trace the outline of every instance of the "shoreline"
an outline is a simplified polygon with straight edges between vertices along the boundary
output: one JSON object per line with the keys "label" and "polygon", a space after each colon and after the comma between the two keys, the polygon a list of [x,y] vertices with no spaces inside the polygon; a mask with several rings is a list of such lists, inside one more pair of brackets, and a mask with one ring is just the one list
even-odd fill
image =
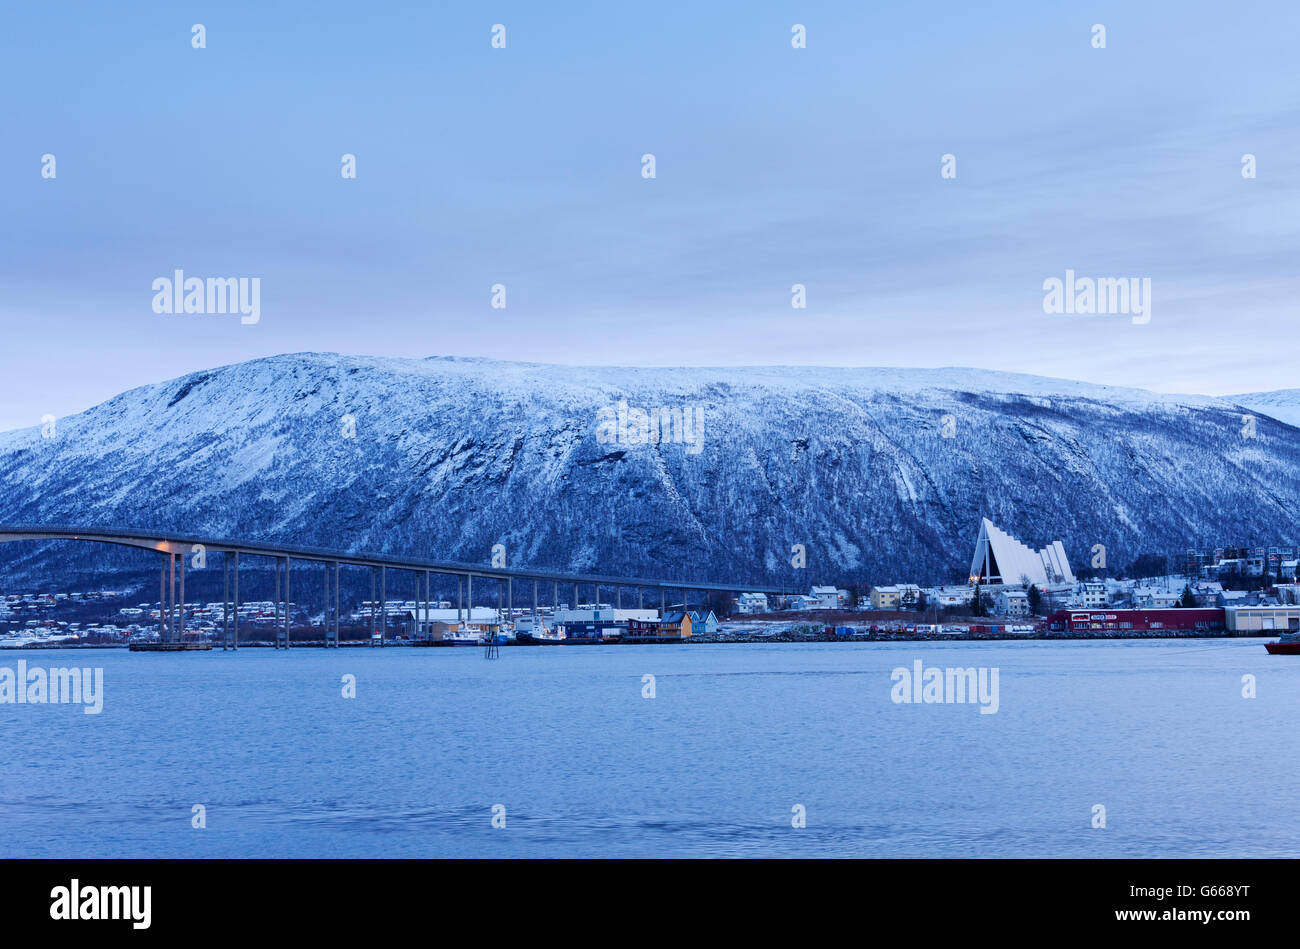
{"label": "shoreline", "polygon": [[[498,645],[513,648],[568,646],[673,645],[740,645],[782,643],[804,644],[860,642],[961,642],[1052,641],[1069,642],[1103,640],[1200,639],[1274,639],[1279,632],[1217,632],[1165,630],[1145,631],[1126,630],[1122,636],[1104,632],[1088,634],[1072,633],[1038,633],[926,634],[908,633],[805,637],[785,635],[757,636],[702,636],[679,640],[656,640],[640,639],[633,641],[614,639],[601,642],[584,641],[560,642],[539,644],[508,641]],[[55,650],[116,649],[129,650],[129,643],[55,643],[18,646],[0,646],[0,652],[35,652]],[[381,647],[365,640],[344,640],[332,648],[411,648],[428,646],[405,640],[390,640]],[[326,648],[324,639],[295,641],[289,649]],[[273,649],[276,645],[270,641],[245,641],[238,648]],[[220,652],[237,650],[223,649],[220,641],[211,641],[212,650],[189,650]],[[434,648],[482,648],[482,643],[471,647],[449,646]]]}

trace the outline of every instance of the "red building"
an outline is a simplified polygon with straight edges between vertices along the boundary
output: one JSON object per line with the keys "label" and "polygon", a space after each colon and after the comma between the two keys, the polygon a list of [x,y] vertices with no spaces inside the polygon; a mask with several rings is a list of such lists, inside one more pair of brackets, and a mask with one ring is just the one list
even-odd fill
{"label": "red building", "polygon": [[1054,632],[1119,632],[1127,630],[1143,631],[1156,630],[1223,631],[1225,627],[1225,611],[1221,609],[1168,608],[1143,610],[1127,609],[1085,610],[1061,610],[1049,616],[1046,621],[1047,630]]}

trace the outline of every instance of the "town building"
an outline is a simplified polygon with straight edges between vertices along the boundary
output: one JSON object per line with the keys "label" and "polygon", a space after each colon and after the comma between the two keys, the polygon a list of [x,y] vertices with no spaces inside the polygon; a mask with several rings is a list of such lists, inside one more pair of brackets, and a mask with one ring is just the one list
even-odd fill
{"label": "town building", "polygon": [[1072,598],[1072,606],[1076,608],[1092,609],[1107,606],[1110,601],[1110,597],[1107,585],[1104,581],[1094,581],[1079,582],[1074,589]]}
{"label": "town building", "polygon": [[1103,632],[1113,634],[1124,631],[1144,631],[1165,630],[1191,632],[1209,632],[1222,631],[1225,627],[1225,611],[1221,609],[1176,608],[1172,609],[1138,610],[1112,609],[1097,611],[1073,610],[1060,610],[1047,618],[1046,628],[1053,632],[1090,633]]}
{"label": "town building", "polygon": [[914,584],[896,584],[894,585],[872,587],[870,592],[872,608],[879,610],[896,610],[912,608],[917,603],[921,594],[920,587]]}
{"label": "town building", "polygon": [[[459,610],[452,608],[424,609],[412,603],[401,609],[394,603],[388,603],[386,614],[390,624],[394,624],[411,634],[413,638],[425,638],[425,634],[437,624],[453,627],[463,622],[476,627],[500,627],[502,620],[500,613],[495,608],[478,606]],[[362,608],[352,614],[352,619],[379,617],[382,612],[376,604],[373,610],[367,609],[368,604],[363,604]],[[267,609],[272,610],[272,604],[267,603]]]}
{"label": "town building", "polygon": [[709,635],[716,634],[719,629],[719,620],[713,611],[700,611],[694,610],[690,612],[691,622],[691,631],[693,635]]}
{"label": "town building", "polygon": [[1258,632],[1265,633],[1295,631],[1300,630],[1300,606],[1251,606],[1229,607],[1225,609],[1227,630],[1234,632]]}
{"label": "town building", "polygon": [[633,619],[628,622],[627,633],[628,639],[683,639],[690,638],[695,630],[691,612],[671,611],[664,614],[662,618],[651,619]]}
{"label": "town building", "polygon": [[969,605],[974,594],[973,588],[968,585],[953,585],[928,588],[923,591],[925,595],[928,605],[942,608],[947,607],[965,608]]}
{"label": "town building", "polygon": [[650,622],[657,621],[658,613],[655,609],[621,609],[603,604],[567,609],[557,609],[551,612],[551,621],[554,626],[563,626],[567,639],[610,639],[619,638],[630,631],[630,625],[633,620]]}
{"label": "town building", "polygon": [[1280,604],[1300,604],[1300,583],[1282,583],[1275,586]]}
{"label": "town building", "polygon": [[847,607],[849,596],[847,591],[838,589],[833,586],[812,586],[809,598],[814,605],[808,608],[815,609],[842,609]]}
{"label": "town building", "polygon": [[1181,600],[1181,593],[1170,590],[1166,590],[1149,587],[1134,587],[1130,598],[1133,609],[1149,609],[1170,608],[1178,606]]}
{"label": "town building", "polygon": [[1216,605],[1218,596],[1222,591],[1222,585],[1217,581],[1200,580],[1189,584],[1198,607],[1212,607]]}
{"label": "town building", "polygon": [[1027,593],[1017,590],[1005,589],[998,592],[995,604],[995,610],[998,615],[1009,616],[1024,616],[1030,614],[1030,607]]}
{"label": "town building", "polygon": [[1252,595],[1247,591],[1237,590],[1221,590],[1216,597],[1216,606],[1223,608],[1233,606],[1239,606],[1248,605]]}

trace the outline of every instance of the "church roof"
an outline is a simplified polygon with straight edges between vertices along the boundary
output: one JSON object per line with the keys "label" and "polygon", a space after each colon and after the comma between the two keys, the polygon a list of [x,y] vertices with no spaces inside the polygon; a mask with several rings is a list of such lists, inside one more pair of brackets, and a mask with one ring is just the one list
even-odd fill
{"label": "church roof", "polygon": [[1054,583],[1074,583],[1075,579],[1063,547],[1059,540],[1044,548],[1036,551],[1000,529],[987,518],[983,517],[971,567],[971,576],[982,582],[1015,584],[1027,581],[1040,587]]}

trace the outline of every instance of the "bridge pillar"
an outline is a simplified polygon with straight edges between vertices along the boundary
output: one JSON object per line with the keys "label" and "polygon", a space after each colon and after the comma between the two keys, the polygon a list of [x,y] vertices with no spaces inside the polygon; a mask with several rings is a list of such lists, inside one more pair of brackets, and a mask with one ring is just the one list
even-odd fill
{"label": "bridge pillar", "polygon": [[275,580],[273,617],[274,621],[273,630],[273,649],[280,649],[281,607],[281,560],[277,557],[274,561],[274,570]]}
{"label": "bridge pillar", "polygon": [[178,625],[179,633],[179,641],[183,641],[185,625],[185,557],[183,553],[178,555],[180,562],[180,588],[179,611],[179,621]]}
{"label": "bridge pillar", "polygon": [[237,651],[239,638],[239,577],[240,567],[239,552],[235,552],[233,567],[233,605],[232,628],[232,649]]}
{"label": "bridge pillar", "polygon": [[176,602],[176,556],[173,552],[170,556],[169,583],[168,610],[168,635],[169,641],[173,641],[176,636],[175,608]]}
{"label": "bridge pillar", "polygon": [[291,643],[291,588],[290,584],[291,562],[290,558],[285,556],[285,581],[284,585],[285,599],[285,622],[284,626],[285,644],[285,648],[289,650]]}
{"label": "bridge pillar", "polygon": [[387,628],[386,574],[386,566],[380,566],[380,647],[386,646]]}
{"label": "bridge pillar", "polygon": [[274,562],[275,576],[275,594],[273,640],[273,648],[278,649],[282,648],[282,638],[283,620],[282,616],[283,600],[282,586],[283,580],[282,560],[277,557]]}
{"label": "bridge pillar", "polygon": [[[329,646],[330,617],[329,565],[326,561],[323,565],[322,594],[322,623],[321,627],[322,643],[322,649]],[[309,628],[311,625],[310,614],[308,618]]]}
{"label": "bridge pillar", "polygon": [[229,626],[230,619],[229,598],[230,572],[229,553],[223,553],[223,610],[222,645],[223,651],[228,650]]}
{"label": "bridge pillar", "polygon": [[167,630],[166,613],[167,608],[166,595],[166,584],[167,564],[170,554],[160,558],[160,588],[159,611],[159,642],[166,641]]}
{"label": "bridge pillar", "polygon": [[331,594],[331,564],[325,561],[324,565],[323,588],[324,598],[322,620],[322,635],[324,648],[330,648],[333,628],[331,620],[331,610],[333,598]]}

